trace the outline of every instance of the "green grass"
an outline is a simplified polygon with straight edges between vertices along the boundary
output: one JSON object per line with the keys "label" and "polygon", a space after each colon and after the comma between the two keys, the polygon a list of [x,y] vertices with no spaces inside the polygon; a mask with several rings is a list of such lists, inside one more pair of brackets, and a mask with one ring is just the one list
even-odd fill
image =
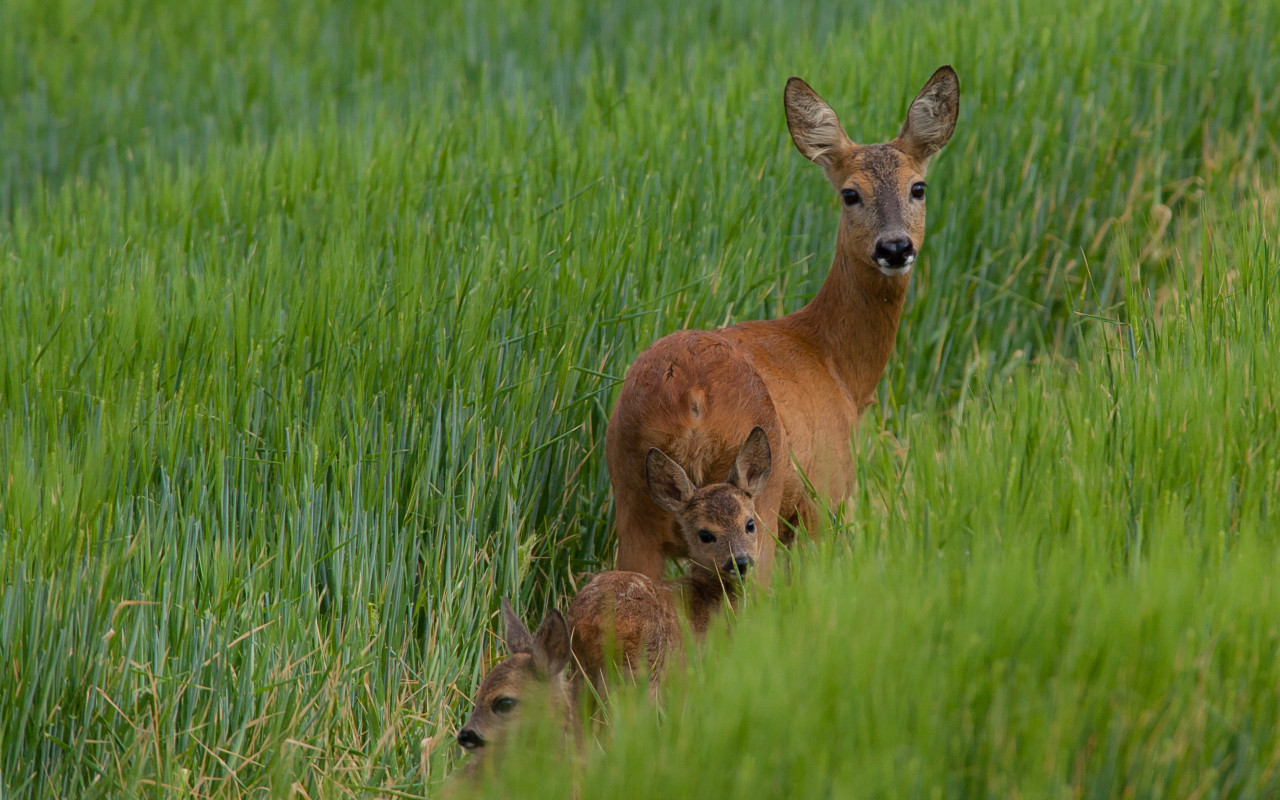
{"label": "green grass", "polygon": [[1271,307],[1280,284],[1280,208],[1210,215],[1213,233],[1179,246],[1194,257],[1178,261],[1160,300],[1136,287],[1128,299],[1136,331],[1121,331],[1116,349],[1100,345],[1074,365],[1029,368],[989,386],[954,425],[914,414],[898,436],[871,436],[855,517],[822,546],[795,553],[790,578],[743,612],[732,637],[715,639],[687,672],[670,681],[664,713],[657,715],[637,692],[626,698],[576,773],[555,757],[560,744],[548,736],[497,776],[491,796],[560,797],[1271,798],[1280,793],[1280,592],[1274,580],[1280,561],[1280,356],[1270,334],[1279,317]]}
{"label": "green grass", "polygon": [[[1212,234],[1263,298],[1274,293],[1274,246],[1242,231],[1253,186],[1275,187],[1280,112],[1276,3],[1144,8],[1092,0],[1067,11],[1045,2],[799,3],[446,4],[94,4],[0,1],[0,570],[0,795],[70,797],[426,793],[453,767],[450,747],[425,755],[423,739],[452,731],[492,650],[498,597],[511,593],[534,616],[612,556],[611,508],[600,443],[616,383],[638,351],[665,331],[782,314],[804,302],[825,276],[837,212],[829,188],[787,141],[779,97],[787,75],[806,77],[863,142],[891,136],[913,94],[939,63],[954,63],[963,84],[960,127],[930,175],[930,231],[877,419],[864,425],[864,478],[846,553],[801,555],[817,576],[756,605],[721,660],[759,640],[774,614],[823,625],[823,569],[856,576],[850,614],[892,589],[908,620],[948,606],[950,589],[1009,574],[991,590],[1030,606],[1035,547],[1047,548],[1046,574],[1087,573],[1079,593],[1055,584],[1044,619],[1069,620],[1086,599],[1108,608],[1093,634],[1124,669],[1173,661],[1182,640],[1162,633],[1136,654],[1120,579],[1223,591],[1198,620],[1244,659],[1266,643],[1225,620],[1276,618],[1264,601],[1244,615],[1249,576],[1225,552],[1275,559],[1263,526],[1277,470],[1263,433],[1276,427],[1265,309],[1232,317],[1199,208],[1222,208]],[[916,650],[906,628],[878,656],[847,648],[858,675],[911,674],[955,655],[954,670],[990,664],[1000,637],[969,649]],[[987,637],[980,595],[957,608],[953,631]],[[1191,551],[1147,551],[1154,531],[1183,531]],[[1031,774],[1016,758],[974,771],[1009,783]],[[1244,683],[1243,702],[1263,720],[1269,695]],[[1047,414],[1070,381],[1085,405]],[[1053,507],[1032,474],[1072,491]],[[687,734],[638,722],[619,737]],[[741,658],[733,680],[776,681]],[[1171,293],[1164,329],[1144,309]],[[656,757],[619,741],[617,763]],[[977,726],[969,741],[994,753],[1001,745]],[[1055,658],[1054,642],[1035,640],[1037,664]],[[896,764],[867,747],[867,772]],[[1087,538],[1073,520],[1107,523]],[[1210,703],[1190,687],[1175,702]]]}

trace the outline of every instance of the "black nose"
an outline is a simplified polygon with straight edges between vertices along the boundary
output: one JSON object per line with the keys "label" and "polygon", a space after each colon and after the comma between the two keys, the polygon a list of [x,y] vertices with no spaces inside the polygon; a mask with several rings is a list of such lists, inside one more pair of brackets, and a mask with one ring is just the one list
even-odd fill
{"label": "black nose", "polygon": [[748,555],[740,555],[725,562],[723,569],[725,573],[733,574],[735,571],[740,575],[745,575],[754,563],[754,559]]}
{"label": "black nose", "polygon": [[873,258],[882,266],[888,266],[896,268],[900,268],[908,264],[915,254],[912,242],[906,238],[894,238],[876,242]]}
{"label": "black nose", "polygon": [[467,751],[483,747],[485,743],[483,738],[475,731],[469,728],[463,728],[457,735],[458,744]]}

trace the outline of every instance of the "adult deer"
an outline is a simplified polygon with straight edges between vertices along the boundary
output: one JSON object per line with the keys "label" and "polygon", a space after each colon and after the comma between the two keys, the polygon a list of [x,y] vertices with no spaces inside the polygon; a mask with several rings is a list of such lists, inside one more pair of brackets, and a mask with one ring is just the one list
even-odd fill
{"label": "adult deer", "polygon": [[789,544],[798,525],[814,532],[818,506],[803,484],[806,477],[818,495],[837,504],[851,494],[856,479],[851,436],[882,375],[895,340],[910,274],[923,240],[925,225],[925,167],[952,135],[959,110],[959,83],[950,65],[937,69],[911,104],[898,136],[887,144],[857,145],[848,137],[836,114],[802,79],[791,77],[784,91],[784,105],[792,140],[801,153],[822,168],[842,204],[833,262],[827,280],[812,301],[798,311],[774,320],[745,322],[715,331],[683,330],[661,338],[641,354],[629,370],[607,427],[606,457],[615,496],[619,542],[617,568],[659,577],[666,558],[684,558],[688,550],[671,514],[651,500],[644,471],[645,453],[655,446],[671,456],[699,487],[727,472],[748,430],[762,425],[777,459],[768,482],[755,503],[765,530],[758,538],[757,574],[766,581],[777,539]]}

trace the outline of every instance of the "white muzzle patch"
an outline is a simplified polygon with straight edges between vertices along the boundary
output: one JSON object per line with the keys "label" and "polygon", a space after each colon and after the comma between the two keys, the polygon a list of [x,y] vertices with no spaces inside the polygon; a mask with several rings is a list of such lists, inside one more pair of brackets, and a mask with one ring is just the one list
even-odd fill
{"label": "white muzzle patch", "polygon": [[881,258],[876,259],[877,266],[884,275],[894,277],[905,275],[911,271],[915,260],[915,254],[907,255],[903,265],[896,267],[890,265],[887,259]]}

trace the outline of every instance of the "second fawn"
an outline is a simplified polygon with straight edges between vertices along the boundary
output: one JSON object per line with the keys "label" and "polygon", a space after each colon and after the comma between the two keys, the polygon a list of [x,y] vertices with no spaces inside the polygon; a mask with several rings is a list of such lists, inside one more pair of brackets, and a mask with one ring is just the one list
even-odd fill
{"label": "second fawn", "polygon": [[576,682],[564,674],[571,660],[569,629],[560,611],[552,610],[532,635],[504,597],[502,604],[505,627],[505,641],[510,656],[498,663],[485,675],[475,696],[474,708],[457,735],[458,744],[473,755],[469,770],[476,771],[484,755],[499,747],[510,724],[534,696],[563,715],[566,724],[572,728],[576,718]]}

